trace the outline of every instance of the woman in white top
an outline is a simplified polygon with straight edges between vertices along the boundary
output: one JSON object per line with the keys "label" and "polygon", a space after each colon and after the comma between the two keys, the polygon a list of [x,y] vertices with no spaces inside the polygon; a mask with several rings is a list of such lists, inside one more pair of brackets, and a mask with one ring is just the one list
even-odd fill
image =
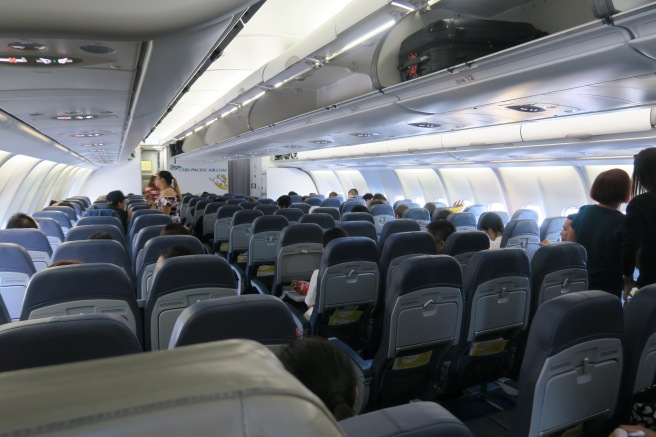
{"label": "woman in white top", "polygon": [[482,218],[478,225],[479,229],[486,233],[490,240],[490,249],[499,249],[501,242],[504,229],[504,225],[503,221],[499,215],[493,212],[487,212]]}

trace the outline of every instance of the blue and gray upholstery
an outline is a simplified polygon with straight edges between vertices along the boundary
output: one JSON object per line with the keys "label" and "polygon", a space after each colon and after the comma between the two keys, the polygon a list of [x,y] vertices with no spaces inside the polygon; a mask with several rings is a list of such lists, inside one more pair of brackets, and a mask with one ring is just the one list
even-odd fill
{"label": "blue and gray upholstery", "polygon": [[342,214],[341,219],[342,222],[357,221],[365,221],[369,222],[373,225],[375,223],[373,217],[370,213],[366,212],[348,212]]}
{"label": "blue and gray upholstery", "polygon": [[157,236],[153,237],[146,242],[143,249],[140,252],[135,264],[137,275],[137,297],[146,299],[149,291],[157,260],[163,251],[174,246],[181,246],[190,250],[195,254],[204,254],[204,248],[199,239],[189,235],[167,235],[165,236]]}
{"label": "blue and gray upholstery", "polygon": [[10,319],[18,320],[21,311],[27,286],[30,279],[36,272],[36,270],[28,252],[20,245],[12,243],[0,243],[0,295],[8,312]]}
{"label": "blue and gray upholstery", "polygon": [[568,218],[560,216],[558,217],[549,217],[545,218],[540,226],[540,240],[542,241],[547,240],[551,242],[555,242],[560,241],[561,237],[561,232],[563,228],[563,224]]}
{"label": "blue and gray upholstery", "polygon": [[262,204],[257,201],[243,201],[238,204],[244,209],[253,209],[257,206],[261,205]]}
{"label": "blue and gray upholstery", "polygon": [[[263,265],[274,265],[276,261],[278,242],[281,232],[289,223],[285,217],[281,216],[263,216],[255,218],[251,227],[251,236],[248,245],[248,260],[246,268],[246,273],[249,284],[251,279],[266,276],[269,272],[257,272]],[[272,272],[268,276],[271,276]]]}
{"label": "blue and gray upholstery", "polygon": [[202,240],[205,242],[213,241],[214,228],[214,224],[217,218],[217,213],[219,208],[225,205],[225,202],[213,201],[206,205],[205,209],[205,213],[203,217],[202,236]]}
{"label": "blue and gray upholstery", "polygon": [[274,203],[262,203],[261,200],[265,200],[261,198],[260,202],[261,204],[257,206],[253,209],[261,211],[264,215],[273,215],[275,211],[279,210],[280,208]]}
{"label": "blue and gray upholstery", "polygon": [[45,234],[41,230],[29,228],[30,229],[8,229],[0,230],[0,243],[13,243],[23,247],[28,253],[37,272],[46,269],[51,262],[51,258],[53,254],[51,246]]}
{"label": "blue and gray upholstery", "polygon": [[0,325],[6,324],[12,322],[12,318],[10,316],[1,294],[0,295]]}
{"label": "blue and gray upholstery", "polygon": [[501,247],[517,247],[523,249],[527,254],[530,260],[538,249],[540,241],[540,235],[538,226],[536,221],[532,219],[512,219],[505,227],[503,233],[501,243]]}
{"label": "blue and gray upholstery", "polygon": [[587,257],[586,249],[581,245],[573,242],[561,242],[546,245],[538,249],[531,261],[532,289],[532,309],[531,314],[535,314],[537,308],[545,302],[553,298],[567,293],[583,291],[588,289]]}
{"label": "blue and gray upholstery", "polygon": [[148,226],[157,225],[165,225],[173,222],[170,216],[163,214],[146,214],[138,217],[132,221],[131,226],[128,233],[128,241],[132,241],[135,235],[142,229]]}
{"label": "blue and gray upholstery", "polygon": [[196,197],[198,196],[188,195],[184,195],[180,207],[180,215],[181,219],[185,219],[187,215],[187,212],[189,208],[189,202],[190,202],[192,198]]}
{"label": "blue and gray upholstery", "polygon": [[339,209],[339,208],[343,202],[343,199],[339,197],[328,197],[322,201],[320,206],[323,207],[330,207]]}
{"label": "blue and gray upholstery", "polygon": [[393,206],[393,210],[396,211],[397,208],[402,204],[408,204],[413,203],[412,199],[402,199],[394,202]]}
{"label": "blue and gray upholstery", "polygon": [[376,227],[377,234],[380,235],[382,231],[383,227],[387,221],[391,221],[395,219],[395,214],[393,209],[391,205],[387,204],[376,204],[371,206],[370,211],[374,219],[374,223]]}
{"label": "blue and gray upholstery", "polygon": [[256,218],[265,216],[262,212],[252,209],[245,209],[247,210],[237,211],[232,217],[229,241],[229,246],[227,256],[228,263],[237,263],[240,255],[248,251],[251,234],[251,227],[253,222]]}
{"label": "blue and gray upholstery", "polygon": [[136,219],[142,216],[149,215],[164,215],[164,214],[161,210],[157,209],[144,209],[146,210],[142,210],[134,211],[132,214],[128,223],[128,234],[130,234],[131,229]]}
{"label": "blue and gray upholstery", "polygon": [[136,337],[142,339],[142,322],[140,313],[134,293],[134,289],[127,275],[117,266],[110,264],[102,264],[98,263],[60,266],[51,268],[34,275],[28,286],[20,319],[24,320],[46,318],[46,317],[95,313],[109,313],[121,316],[125,319]]}
{"label": "blue and gray upholstery", "polygon": [[380,280],[378,265],[378,255],[376,243],[368,237],[345,237],[330,241],[325,248],[318,272],[315,304],[310,320],[311,333],[325,338],[334,337],[338,338],[356,350],[362,346],[365,325],[371,311],[378,301],[379,297],[378,293]]}
{"label": "blue and gray upholstery", "polygon": [[214,224],[214,238],[213,243],[215,252],[219,252],[223,256],[227,256],[229,245],[231,223],[233,215],[238,211],[244,210],[240,206],[227,204],[227,205],[220,207],[217,211],[216,220]]}
{"label": "blue and gray upholstery", "polygon": [[204,199],[201,197],[196,196],[198,197],[192,197],[189,201],[186,211],[185,215],[180,217],[186,222],[184,223],[189,223],[193,221],[193,216],[194,218],[197,203]]}
{"label": "blue and gray upholstery", "polygon": [[425,230],[427,225],[431,222],[431,217],[429,211],[423,208],[410,208],[403,212],[402,218],[411,219],[417,221],[420,226],[420,230]]}
{"label": "blue and gray upholstery", "polygon": [[270,204],[275,204],[275,200],[274,199],[266,198],[260,198],[262,199],[258,199],[258,202],[263,205]]}
{"label": "blue and gray upholstery", "polygon": [[121,316],[113,314],[84,314],[50,317],[34,320],[22,321],[0,326],[0,372],[4,372],[25,369],[139,353],[143,350],[139,341],[125,320]]}
{"label": "blue and gray upholstery", "polygon": [[483,231],[456,231],[447,238],[442,249],[442,253],[454,257],[461,265],[464,269],[473,255],[478,251],[485,250],[490,248],[490,239]]}
{"label": "blue and gray upholstery", "polygon": [[484,206],[479,204],[473,204],[475,205],[470,205],[465,207],[462,212],[468,212],[473,214],[474,215],[477,222],[482,214],[487,211],[487,207]]}
{"label": "blue and gray upholstery", "polygon": [[[115,226],[120,229],[124,236],[123,226],[120,220],[113,216],[88,216],[80,218],[77,222],[75,226],[98,225],[111,225]],[[134,214],[132,218],[134,220]]]}
{"label": "blue and gray upholstery", "polygon": [[536,211],[529,209],[517,209],[513,214],[511,218],[511,220],[518,219],[531,219],[536,221],[537,222],[539,218],[538,214]]}
{"label": "blue and gray upholstery", "polygon": [[113,216],[119,218],[119,216],[117,212],[113,210],[107,209],[107,203],[98,203],[94,202],[94,205],[88,209],[83,213],[83,217],[94,216]]}
{"label": "blue and gray upholstery", "polygon": [[[397,233],[406,232],[420,231],[420,226],[416,221],[409,219],[398,219],[385,223],[379,237],[378,242],[379,254],[382,254],[384,247],[389,236]],[[435,243],[433,239],[433,246],[435,246]]]}
{"label": "blue and gray upholstery", "polygon": [[[50,218],[56,220],[59,224],[61,228],[64,235],[64,237],[72,226],[71,221],[65,213],[60,211],[51,210],[49,211],[38,211],[31,215],[34,219],[43,217]],[[87,210],[83,216],[85,216],[92,210]]]}
{"label": "blue and gray upholstery", "polygon": [[311,206],[315,206],[318,207],[321,205],[322,201],[323,200],[317,197],[312,197],[312,196],[308,198],[303,202]]}
{"label": "blue and gray upholstery", "polygon": [[125,239],[125,235],[122,229],[114,225],[106,224],[96,224],[90,225],[77,225],[70,229],[66,237],[65,241],[75,241],[88,240],[90,236],[97,232],[101,231],[109,233],[111,235],[111,239],[120,243],[123,245],[127,252],[127,247]]}
{"label": "blue and gray upholstery", "polygon": [[201,200],[196,203],[194,211],[194,215],[189,223],[191,227],[192,226],[205,215],[205,207],[213,201],[207,198],[204,198]]}
{"label": "blue and gray upholstery", "polygon": [[[621,303],[617,297],[602,291],[584,291],[560,296],[548,301],[538,309],[529,334],[526,352],[520,371],[517,403],[517,408],[466,423],[477,437],[561,435],[567,430],[574,430],[583,423],[583,428],[578,430],[577,435],[586,435],[598,425],[611,417],[615,409],[621,381],[623,365],[623,352],[622,341],[624,328]],[[590,435],[600,435],[598,431]]]}
{"label": "blue and gray upholstery", "polygon": [[467,230],[477,230],[477,222],[476,218],[472,213],[466,212],[451,213],[447,218],[448,221],[452,222],[458,231]]}
{"label": "blue and gray upholstery", "polygon": [[143,248],[148,240],[154,237],[159,236],[162,231],[166,225],[154,225],[152,226],[148,226],[140,230],[134,237],[131,243],[130,254],[132,266],[133,270],[135,274],[137,273],[136,268],[136,263],[139,253]]}
{"label": "blue and gray upholstery", "polygon": [[365,221],[357,220],[359,221],[346,221],[340,223],[336,226],[342,229],[346,232],[348,236],[356,237],[366,237],[371,239],[375,242],[377,241],[377,237],[376,228],[371,222]]}
{"label": "blue and gray upholstery", "polygon": [[135,212],[139,210],[150,210],[151,207],[152,206],[146,203],[134,203],[127,206],[127,211],[131,212],[129,211]]}
{"label": "blue and gray upholstery", "polygon": [[65,213],[67,216],[72,225],[75,225],[78,218],[74,208],[67,206],[49,206],[44,208],[43,207],[43,211],[57,211]]}
{"label": "blue and gray upholstery", "polygon": [[460,437],[472,437],[471,432],[463,423],[442,406],[433,402],[415,402],[358,415],[341,421],[339,425],[348,437],[432,437],[437,436]]}
{"label": "blue and gray upholstery", "polygon": [[289,307],[279,299],[272,295],[250,295],[232,296],[198,302],[184,309],[175,322],[168,349],[189,345],[237,338],[254,340],[266,345],[275,352],[280,351],[283,347],[296,339],[296,325]]}
{"label": "blue and gray upholstery", "polygon": [[290,195],[291,201],[293,203],[301,203],[302,201],[302,197],[303,196],[295,194],[297,195]]}
{"label": "blue and gray upholstery", "polygon": [[351,198],[347,200],[341,205],[340,206],[340,210],[342,217],[347,213],[350,213],[353,208],[357,205],[365,205],[366,207],[366,203],[363,199],[359,198]]}
{"label": "blue and gray upholstery", "polygon": [[326,230],[334,228],[336,225],[334,218],[330,215],[325,213],[313,213],[311,214],[305,214],[300,218],[299,223],[314,223]]}
{"label": "blue and gray upholstery", "polygon": [[53,219],[45,217],[34,217],[38,224],[39,228],[46,236],[51,246],[51,249],[54,251],[58,245],[62,243],[65,239],[65,237],[61,228],[61,227],[57,221]]}
{"label": "blue and gray upholstery", "polygon": [[227,205],[232,205],[237,206],[241,204],[241,203],[245,201],[241,198],[228,198],[230,199],[226,200]]}
{"label": "blue and gray upholstery", "polygon": [[312,210],[312,214],[325,213],[331,215],[337,224],[340,221],[341,217],[339,210],[333,207],[319,207]]}
{"label": "blue and gray upholstery", "polygon": [[169,344],[174,325],[181,312],[190,305],[204,300],[237,295],[237,283],[230,266],[224,258],[213,255],[188,255],[170,258],[163,261],[158,265],[153,276],[152,285],[146,303],[144,312],[145,324],[145,350],[152,350],[167,349]]}
{"label": "blue and gray upholstery", "polygon": [[274,212],[274,215],[281,215],[287,218],[290,223],[298,223],[300,219],[305,213],[303,210],[297,208],[293,208],[283,208],[278,210]]}
{"label": "blue and gray upholstery", "polygon": [[311,205],[308,204],[304,202],[299,202],[301,203],[292,203],[290,206],[290,208],[294,208],[302,210],[304,213],[305,214],[309,214],[311,206]]}
{"label": "blue and gray upholstery", "polygon": [[63,243],[55,250],[52,258],[52,262],[61,261],[78,260],[84,263],[108,263],[113,264],[124,269],[133,285],[135,281],[129,257],[123,245],[117,241],[98,239],[96,240],[89,240],[71,241]]}
{"label": "blue and gray upholstery", "polygon": [[314,193],[310,193],[309,196],[311,198],[318,198],[323,201],[326,197],[322,194]]}

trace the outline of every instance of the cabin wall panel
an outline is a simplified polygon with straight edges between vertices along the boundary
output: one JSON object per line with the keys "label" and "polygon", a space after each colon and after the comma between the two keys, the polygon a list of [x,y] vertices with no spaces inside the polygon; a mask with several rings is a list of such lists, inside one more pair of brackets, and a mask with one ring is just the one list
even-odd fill
{"label": "cabin wall panel", "polygon": [[348,191],[353,188],[357,189],[358,193],[361,195],[369,191],[368,185],[363,176],[359,171],[353,170],[345,170],[343,171],[336,171],[336,174],[340,182],[343,194],[345,199],[348,197]]}
{"label": "cabin wall panel", "polygon": [[341,185],[339,179],[336,174],[332,171],[311,171],[310,174],[317,188],[316,194],[322,194],[327,198],[330,192],[334,191],[338,192]]}
{"label": "cabin wall panel", "polygon": [[445,196],[451,204],[456,201],[461,200],[471,201],[474,204],[479,204],[489,207],[492,202],[497,202],[502,204],[506,204],[504,193],[500,182],[497,176],[491,168],[447,168],[439,170],[447,187],[447,195]]}
{"label": "cabin wall panel", "polygon": [[[121,190],[124,194],[133,193],[141,193],[141,183],[140,155],[124,164],[102,167],[95,171],[88,179],[86,184],[78,195],[88,196],[92,201],[101,195],[105,195],[111,191],[116,190]],[[182,187],[183,192],[186,187]]]}
{"label": "cabin wall panel", "polygon": [[41,161],[31,171],[20,186],[16,193],[16,200],[11,204],[16,206],[18,211],[27,212],[31,213],[39,210],[48,205],[46,198],[49,191],[48,186],[43,186],[46,180],[48,175],[57,164],[50,161]]}
{"label": "cabin wall panel", "polygon": [[[0,169],[0,220],[3,229],[6,225],[6,222],[13,213],[17,212],[21,202],[17,202],[17,192],[25,179],[36,165],[40,162],[38,159],[20,155],[16,155],[7,160]],[[33,211],[25,211],[30,214]]]}
{"label": "cabin wall panel", "polygon": [[412,200],[422,206],[427,202],[432,202],[437,198],[445,196],[445,190],[437,174],[433,169],[411,169],[406,170],[395,170],[403,188],[403,198],[407,198]]}
{"label": "cabin wall panel", "polygon": [[318,192],[316,185],[308,173],[302,170],[293,168],[269,168],[266,175],[267,187],[267,197],[275,199],[282,195],[286,195],[290,191],[294,191],[300,194],[306,194],[312,192]]}

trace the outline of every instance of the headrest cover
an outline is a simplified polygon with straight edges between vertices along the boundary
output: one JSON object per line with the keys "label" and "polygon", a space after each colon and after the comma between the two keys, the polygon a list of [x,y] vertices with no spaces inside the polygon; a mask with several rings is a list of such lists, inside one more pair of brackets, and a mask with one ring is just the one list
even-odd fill
{"label": "headrest cover", "polygon": [[442,249],[442,253],[453,256],[465,253],[489,249],[490,247],[490,241],[488,236],[484,232],[471,230],[469,231],[456,231],[447,238]]}

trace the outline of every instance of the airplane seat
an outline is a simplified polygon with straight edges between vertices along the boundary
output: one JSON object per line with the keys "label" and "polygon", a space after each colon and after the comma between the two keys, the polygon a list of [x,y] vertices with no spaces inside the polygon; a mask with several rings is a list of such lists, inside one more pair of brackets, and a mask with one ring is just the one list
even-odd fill
{"label": "airplane seat", "polygon": [[244,209],[237,205],[232,205],[228,204],[217,209],[217,217],[214,226],[214,236],[213,245],[215,253],[220,253],[223,257],[227,256],[229,245],[229,240],[232,217],[237,211],[241,211]]}
{"label": "airplane seat", "polygon": [[402,218],[411,219],[417,221],[420,226],[420,230],[425,231],[427,226],[431,221],[431,217],[429,211],[423,208],[410,208],[403,212]]}
{"label": "airplane seat", "polygon": [[136,263],[139,253],[143,248],[148,240],[156,236],[159,236],[161,232],[165,227],[167,225],[155,225],[151,226],[148,226],[142,229],[136,234],[131,243],[130,248],[130,255],[132,267],[135,274],[137,273],[136,268]]}
{"label": "airplane seat", "polygon": [[92,206],[83,213],[83,217],[104,216],[112,216],[120,219],[119,215],[114,210],[106,209],[106,202],[103,207],[93,208]]}
{"label": "airplane seat", "polygon": [[341,219],[341,214],[340,216],[339,210],[334,207],[328,207],[322,206],[312,210],[311,214],[325,213],[331,215],[335,221],[335,223],[339,223]]}
{"label": "airplane seat", "polygon": [[151,205],[148,204],[144,202],[145,203],[134,203],[128,206],[127,206],[126,210],[129,211],[135,212],[141,210],[150,210],[151,206]]}
{"label": "airplane seat", "polygon": [[531,219],[536,221],[536,223],[539,219],[538,213],[536,211],[529,209],[518,209],[512,214],[511,219],[511,220],[518,219]]}
{"label": "airplane seat", "polygon": [[624,337],[623,341],[624,353],[624,364],[622,384],[618,401],[618,408],[615,415],[619,421],[629,416],[629,408],[635,395],[653,386],[656,379],[656,285],[652,284],[641,288],[624,307]]}
{"label": "airplane seat", "polygon": [[291,199],[292,203],[301,203],[303,202],[302,197],[301,195],[291,195],[289,196]]}
{"label": "airplane seat", "polygon": [[475,436],[542,436],[569,435],[567,431],[580,435],[607,435],[596,427],[602,427],[615,410],[623,368],[623,350],[622,341],[624,328],[621,301],[616,297],[603,291],[591,290],[559,296],[546,302],[539,307],[529,333],[526,354],[521,367],[517,400],[515,408],[465,423]]}
{"label": "airplane seat", "polygon": [[262,198],[258,200],[259,203],[263,205],[271,204],[275,204],[275,200],[274,199],[266,198]]}
{"label": "airplane seat", "polygon": [[254,209],[263,212],[264,215],[273,215],[275,211],[279,210],[280,208],[274,203],[264,203],[261,201],[265,199],[260,199],[260,205],[256,205]]}
{"label": "airplane seat", "polygon": [[207,198],[202,198],[202,200],[198,201],[195,206],[193,218],[192,216],[191,221],[187,222],[191,227],[199,220],[204,216],[206,206],[213,201]]}
{"label": "airplane seat", "polygon": [[[49,211],[38,211],[31,215],[34,219],[43,217],[50,218],[56,220],[59,224],[65,237],[72,225],[68,217],[64,212],[51,210]],[[86,216],[91,210],[87,210],[82,216]],[[105,211],[111,211],[110,209]]]}
{"label": "airplane seat", "polygon": [[188,203],[185,216],[181,216],[181,220],[182,219],[184,223],[189,223],[193,220],[194,214],[195,216],[196,204],[199,202],[204,199],[201,197],[197,196],[191,198]]}
{"label": "airplane seat", "polygon": [[75,226],[98,225],[113,225],[117,227],[123,235],[124,240],[125,239],[125,235],[121,221],[117,217],[111,216],[89,216],[80,218],[77,222]]}
{"label": "airplane seat", "polygon": [[54,267],[35,274],[28,285],[21,313],[20,320],[38,319],[56,316],[97,313],[109,313],[118,315],[124,318],[138,339],[142,340],[142,317],[135,298],[134,289],[127,274],[118,266],[107,263],[91,263],[89,264],[69,265]]}
{"label": "airplane seat", "polygon": [[531,314],[534,315],[538,307],[548,300],[563,294],[588,290],[587,255],[586,250],[582,245],[572,242],[561,242],[545,245],[537,250],[531,262],[532,290],[532,305]]}
{"label": "airplane seat", "polygon": [[233,198],[238,199],[244,199],[250,196],[247,195],[242,193],[235,193],[234,195],[233,193]]}
{"label": "airplane seat", "polygon": [[81,217],[82,213],[82,209],[79,204],[75,201],[70,201],[69,199],[68,203],[69,202],[71,206],[69,207],[73,208],[75,215],[75,219],[76,221]]}
{"label": "airplane seat", "polygon": [[334,218],[330,214],[324,213],[312,213],[310,214],[305,214],[300,218],[299,223],[314,223],[320,226],[322,229],[326,230],[334,228],[336,225]]}
{"label": "airplane seat", "polygon": [[197,196],[189,195],[184,195],[180,206],[180,217],[182,218],[186,218],[190,200]]}
{"label": "airplane seat", "polygon": [[65,213],[71,223],[71,225],[75,225],[77,218],[78,218],[74,208],[73,207],[65,206],[49,206],[44,208],[43,207],[43,211],[57,211]]}
{"label": "airplane seat", "polygon": [[438,220],[437,219],[437,217],[440,213],[441,212],[446,210],[450,212],[451,208],[452,207],[444,206],[437,206],[433,212],[431,216],[432,221]]}
{"label": "airplane seat", "polygon": [[299,202],[301,203],[292,203],[290,206],[290,208],[294,208],[302,210],[304,214],[309,214],[310,212],[311,205],[308,204],[304,202]]}
{"label": "airplane seat", "polygon": [[342,214],[341,218],[341,222],[358,221],[366,221],[372,223],[370,224],[375,224],[373,217],[369,212],[347,212]]}
{"label": "airplane seat", "polygon": [[34,264],[27,250],[15,243],[0,243],[0,297],[9,316],[9,321],[19,319],[22,308],[27,286],[31,278],[36,272]]}
{"label": "airplane seat", "polygon": [[368,436],[373,437],[427,437],[438,436],[461,437],[473,437],[467,427],[447,410],[435,402],[415,402],[366,413],[339,421],[339,425],[348,437]]}
{"label": "airplane seat", "polygon": [[453,213],[448,216],[446,220],[452,222],[458,231],[469,230],[477,230],[477,222],[475,217],[472,213],[468,212],[460,212],[456,213]]}
{"label": "airplane seat", "polygon": [[244,200],[240,198],[228,198],[226,201],[227,204],[236,206],[240,205],[240,203],[244,202]]}
{"label": "airplane seat", "polygon": [[157,266],[153,275],[152,284],[146,303],[144,311],[145,341],[145,350],[158,350],[167,349],[176,320],[185,308],[194,303],[205,300],[238,295],[237,282],[227,261],[221,257],[203,254],[182,256],[166,259]]}
{"label": "airplane seat", "polygon": [[251,236],[248,245],[248,260],[246,268],[247,283],[256,278],[260,280],[267,278],[272,278],[274,272],[264,267],[266,265],[275,266],[277,245],[281,233],[284,228],[290,224],[284,216],[262,216],[254,219],[251,228]]}
{"label": "airplane seat", "polygon": [[344,201],[337,197],[328,197],[322,201],[320,206],[323,207],[330,207],[339,209],[341,205]]}
{"label": "airplane seat", "polygon": [[[281,232],[276,249],[275,272],[271,289],[267,288],[257,280],[252,280],[252,284],[260,294],[271,294],[275,296],[283,296],[294,295],[287,289],[292,280],[300,280],[309,281],[313,272],[319,267],[323,251],[323,230],[319,225],[312,223],[297,223],[286,226]],[[299,301],[305,299],[301,295]]]}
{"label": "airplane seat", "polygon": [[[396,219],[385,223],[378,239],[378,243],[379,255],[382,254],[383,249],[386,242],[389,237],[394,234],[404,232],[409,232],[420,231],[420,226],[416,221],[409,219]],[[432,245],[435,246],[434,240]]]}
{"label": "airplane seat", "polygon": [[217,218],[217,213],[219,208],[225,205],[225,202],[211,201],[205,208],[205,213],[203,217],[202,234],[202,242],[208,243],[213,241],[214,233],[214,225]]}
{"label": "airplane seat", "polygon": [[79,241],[88,240],[90,236],[100,231],[106,232],[110,235],[112,240],[119,242],[123,246],[127,254],[127,246],[124,232],[122,226],[120,228],[114,225],[108,224],[88,224],[84,225],[77,225],[70,229],[65,239],[65,242],[74,241]]}
{"label": "airplane seat", "polygon": [[312,197],[312,196],[304,200],[305,203],[311,206],[320,206],[323,200],[317,197]]}
{"label": "airplane seat", "polygon": [[409,202],[405,204],[408,206],[409,210],[410,209],[422,208],[422,206],[415,202]]}
{"label": "airplane seat", "polygon": [[36,220],[40,230],[45,234],[51,246],[53,253],[58,245],[62,243],[65,239],[63,232],[59,223],[55,220],[50,218],[44,217],[34,217],[35,221]]}
{"label": "airplane seat", "polygon": [[367,221],[361,220],[355,221],[347,221],[339,223],[337,226],[346,232],[348,236],[353,237],[367,237],[377,243],[377,234],[375,225]]}
{"label": "airplane seat", "polygon": [[175,323],[169,344],[168,349],[195,344],[204,343],[237,338],[254,340],[264,345],[277,354],[288,344],[296,339],[296,325],[289,307],[279,299],[273,296],[260,294],[223,297],[219,299],[213,299],[197,302],[183,310]]}
{"label": "airplane seat", "polygon": [[100,239],[95,240],[86,240],[70,241],[62,243],[55,251],[52,258],[52,262],[60,261],[77,260],[87,263],[108,263],[113,264],[123,269],[128,276],[134,289],[135,279],[132,271],[129,257],[124,246],[119,241]]}
{"label": "airplane seat", "polygon": [[540,241],[547,240],[551,242],[556,242],[560,241],[561,237],[560,233],[562,229],[564,222],[568,219],[565,217],[546,217],[540,226]]}
{"label": "airplane seat", "polygon": [[143,350],[136,336],[124,318],[115,314],[83,314],[77,315],[54,316],[32,320],[21,321],[0,326],[0,354],[4,357],[0,361],[0,372],[4,372],[119,356],[124,355],[141,353]]}
{"label": "airplane seat", "polygon": [[248,251],[252,224],[255,219],[264,216],[263,212],[252,209],[246,209],[241,211],[237,211],[232,217],[229,239],[229,246],[226,260],[230,263],[241,263],[246,264],[246,261],[240,260],[240,256]]}
{"label": "airplane seat", "polygon": [[325,338],[336,337],[357,351],[361,347],[365,332],[365,324],[369,318],[369,314],[378,301],[379,282],[378,255],[376,243],[368,237],[343,237],[329,242],[325,248],[319,267],[315,304],[310,320],[310,333]]}
{"label": "airplane seat", "polygon": [[1,325],[12,322],[12,319],[4,302],[1,292],[0,293],[0,325]]}
{"label": "airplane seat", "polygon": [[513,248],[499,250],[490,249],[477,252],[472,256],[463,275],[463,285],[465,308],[463,328],[463,341],[454,351],[451,368],[442,370],[450,374],[441,379],[447,380],[444,391],[454,391],[492,381],[506,374],[512,367],[511,359],[519,348],[520,333],[528,329],[531,304],[531,274],[528,258],[524,250]]}
{"label": "airplane seat", "polygon": [[244,209],[253,209],[257,206],[261,205],[262,204],[257,201],[242,201],[238,204]]}
{"label": "airplane seat", "polygon": [[340,211],[342,216],[347,213],[350,213],[353,208],[357,205],[362,205],[366,206],[366,202],[361,198],[350,198],[345,201],[341,206],[340,204]]}
{"label": "airplane seat", "polygon": [[8,229],[0,230],[0,243],[14,243],[24,248],[29,255],[37,272],[45,269],[50,265],[53,252],[49,241],[45,234],[39,229],[30,229]]}
{"label": "airplane seat", "polygon": [[397,207],[402,204],[407,204],[412,203],[414,202],[410,199],[402,199],[394,202],[393,206],[393,210],[396,211]]}
{"label": "airplane seat", "polygon": [[487,212],[488,208],[483,205],[477,204],[473,204],[475,205],[470,205],[466,206],[463,210],[463,212],[467,212],[472,213],[475,217],[476,221],[478,222],[482,213]]}
{"label": "airplane seat", "polygon": [[536,221],[532,219],[512,219],[505,227],[503,233],[500,248],[511,247],[518,247],[524,250],[527,254],[530,261],[539,247],[540,239],[539,229]]}
{"label": "airplane seat", "polygon": [[138,217],[133,221],[128,233],[128,241],[131,242],[136,234],[145,227],[155,225],[165,225],[173,222],[170,216],[163,214],[146,214]]}
{"label": "airplane seat", "polygon": [[147,299],[152,283],[157,260],[163,251],[174,246],[181,246],[190,250],[195,254],[205,254],[203,245],[197,238],[190,235],[169,235],[161,236],[157,235],[147,240],[136,261],[135,266],[137,274],[137,297],[141,299]]}
{"label": "airplane seat", "polygon": [[274,215],[280,215],[284,216],[288,219],[289,223],[298,223],[300,219],[305,213],[301,209],[295,208],[283,208],[278,210],[274,212]]}
{"label": "airplane seat", "polygon": [[65,199],[68,200],[76,200],[83,203],[84,204],[84,208],[85,210],[88,209],[91,204],[91,202],[89,198],[85,196],[70,196],[72,197]]}
{"label": "airplane seat", "polygon": [[447,238],[442,249],[442,253],[454,257],[460,264],[464,271],[472,256],[477,252],[482,250],[486,250],[490,248],[490,239],[483,231],[456,231]]}
{"label": "airplane seat", "polygon": [[101,201],[95,200],[90,207],[90,209],[95,209],[93,210],[100,209],[108,209],[108,202],[106,201]]}
{"label": "airplane seat", "polygon": [[325,200],[326,197],[322,194],[312,193],[310,193],[309,197],[312,198],[318,198],[322,201]]}
{"label": "airplane seat", "polygon": [[444,357],[454,344],[459,344],[463,315],[462,276],[460,265],[451,257],[444,255],[419,255],[406,258],[399,264],[388,288],[385,301],[380,303],[383,313],[383,319],[380,345],[368,369],[358,369],[358,380],[365,382],[358,388],[365,408],[376,409],[382,406],[396,405],[413,399],[431,397],[437,383],[435,379]]}
{"label": "airplane seat", "polygon": [[384,226],[386,222],[395,220],[395,214],[393,209],[391,205],[387,204],[376,204],[371,206],[370,211],[374,219],[374,223],[376,227],[377,234],[380,235]]}

